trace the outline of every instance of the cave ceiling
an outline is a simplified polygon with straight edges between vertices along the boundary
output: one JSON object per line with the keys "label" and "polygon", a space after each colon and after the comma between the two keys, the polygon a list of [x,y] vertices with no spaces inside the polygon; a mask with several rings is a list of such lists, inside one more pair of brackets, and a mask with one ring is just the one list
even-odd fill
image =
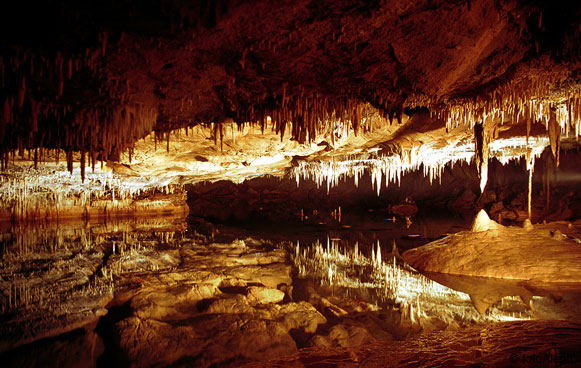
{"label": "cave ceiling", "polygon": [[[544,124],[549,136],[578,136],[581,119],[580,2],[564,2],[493,0],[453,1],[223,1],[150,0],[146,1],[45,1],[19,2],[13,10],[2,13],[0,61],[0,138],[3,162],[7,162],[10,152],[38,147],[64,149],[70,162],[73,150],[94,159],[118,156],[152,131],[159,133],[213,122],[214,138],[223,136],[223,125],[236,123],[239,128],[248,123],[267,127],[302,144],[333,131],[333,121],[345,121],[355,133],[367,132],[381,120],[394,135],[385,139],[400,142],[399,151],[413,140],[424,143],[416,134],[429,131],[436,147],[447,145],[437,141],[454,130],[460,132],[455,140],[463,140],[467,129],[453,130],[460,126],[482,125],[475,137],[477,163],[487,159],[488,149],[480,147],[511,129],[499,125],[521,124],[529,135],[534,124]],[[434,120],[420,129],[406,118],[419,110]],[[375,147],[390,151],[388,143]]]}

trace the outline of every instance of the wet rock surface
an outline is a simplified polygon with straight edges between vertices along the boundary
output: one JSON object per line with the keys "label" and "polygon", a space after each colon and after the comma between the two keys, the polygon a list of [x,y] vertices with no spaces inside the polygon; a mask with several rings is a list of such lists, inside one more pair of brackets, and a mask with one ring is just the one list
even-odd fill
{"label": "wet rock surface", "polygon": [[[149,269],[172,266],[159,257],[151,245],[159,243],[161,238],[168,238],[183,229],[183,225],[173,223],[171,219],[151,221],[96,223],[83,222],[57,226],[46,224],[29,224],[25,232],[17,226],[2,234],[2,258],[0,264],[0,299],[2,311],[0,329],[0,354],[9,366],[28,366],[36,364],[47,366],[92,366],[103,350],[101,339],[95,332],[95,327],[103,316],[108,314],[107,306],[115,297],[115,275],[125,270],[144,269],[142,257],[148,255],[156,261],[148,263]],[[114,260],[119,261],[112,267]]]}
{"label": "wet rock surface", "polygon": [[22,248],[10,249],[5,252],[2,264],[0,285],[3,314],[2,323],[0,327],[0,353],[42,338],[57,336],[63,333],[92,324],[96,324],[100,317],[107,313],[105,307],[113,297],[111,282],[100,276],[104,256],[104,251],[87,247],[82,241],[75,241],[70,248],[58,248],[39,250],[36,245],[27,247],[21,243]]}
{"label": "wet rock surface", "polygon": [[546,282],[581,282],[581,255],[579,221],[572,224],[567,223],[539,224],[533,228],[505,227],[488,218],[486,212],[482,211],[476,217],[472,231],[464,231],[415,249],[406,251],[402,255],[407,262],[418,270],[459,275],[542,281]]}
{"label": "wet rock surface", "polygon": [[[403,310],[395,309],[378,316],[378,307],[372,303],[329,295],[310,281],[297,279],[287,248],[253,238],[223,242],[212,241],[199,234],[193,238],[185,238],[178,228],[157,227],[163,231],[146,234],[119,224],[108,228],[93,227],[68,234],[59,244],[67,249],[47,249],[45,253],[5,253],[3,277],[26,278],[28,283],[36,283],[52,290],[51,298],[41,304],[39,299],[22,299],[23,305],[15,305],[12,300],[5,300],[2,329],[2,356],[14,365],[33,363],[53,366],[125,364],[133,366],[169,365],[186,366],[233,366],[295,354],[302,348],[316,346],[338,347],[359,346],[374,341],[390,341],[420,332],[420,325],[411,323]],[[50,361],[52,354],[72,355],[68,358]],[[88,237],[97,247],[89,248],[80,239]],[[52,266],[43,271],[42,263],[49,261]],[[81,348],[84,354],[76,353]]]}
{"label": "wet rock surface", "polygon": [[[126,289],[126,301],[130,311],[127,317],[115,322],[113,329],[119,350],[135,366],[164,365],[185,365],[208,366],[217,364],[223,366],[235,366],[246,362],[267,360],[280,356],[297,353],[297,339],[313,335],[328,321],[314,306],[305,301],[293,302],[290,295],[281,290],[292,290],[291,266],[288,261],[286,251],[252,239],[246,239],[228,243],[211,243],[207,244],[183,243],[179,251],[180,267],[144,275],[126,274],[119,277],[120,289]],[[132,285],[141,285],[136,290]]]}

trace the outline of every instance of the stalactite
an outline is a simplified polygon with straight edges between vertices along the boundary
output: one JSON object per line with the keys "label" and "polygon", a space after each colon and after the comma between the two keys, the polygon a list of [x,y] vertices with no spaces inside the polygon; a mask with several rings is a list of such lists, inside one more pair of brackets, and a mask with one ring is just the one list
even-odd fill
{"label": "stalactite", "polygon": [[478,173],[480,180],[480,186],[481,192],[482,194],[487,183],[488,175],[488,166],[489,150],[488,143],[489,143],[486,131],[485,131],[483,123],[477,123],[474,125],[475,145],[475,155],[476,165]]}
{"label": "stalactite", "polygon": [[[83,148],[102,150],[101,159],[115,152],[124,152],[136,139],[155,129],[157,121],[157,107],[132,103],[128,80],[115,81],[116,86],[103,86],[103,96],[108,94],[107,107],[75,106],[60,103],[73,89],[77,73],[84,73],[99,78],[99,66],[108,46],[106,32],[99,35],[101,44],[93,50],[88,49],[76,54],[41,55],[35,58],[25,52],[15,51],[14,55],[0,57],[1,84],[4,92],[1,101],[0,137],[2,142],[10,142],[0,149],[3,165],[8,165],[8,151],[13,148],[24,149],[38,146],[67,148],[67,167],[72,171],[68,151],[78,151]],[[530,134],[530,126],[535,121],[545,121],[548,125],[551,147],[558,161],[561,130],[567,135],[571,129],[579,137],[581,121],[580,90],[574,91],[563,97],[554,97],[544,75],[533,76],[521,81],[505,83],[475,97],[460,98],[444,102],[422,96],[416,101],[406,100],[406,105],[415,103],[430,107],[430,111],[445,120],[448,130],[461,124],[471,125],[492,115],[502,117],[502,121],[517,122],[524,118],[527,122],[527,138]],[[318,94],[301,87],[292,87],[286,82],[275,94],[263,97],[275,100],[266,107],[252,104],[244,111],[237,110],[237,122],[243,126],[247,122],[260,124],[262,132],[267,124],[266,116],[273,116],[272,124],[283,140],[288,123],[289,134],[300,143],[312,142],[321,134],[331,134],[331,143],[335,146],[334,125],[340,119],[346,126],[350,124],[355,134],[368,126],[362,127],[361,110],[362,102],[353,97],[333,97]],[[372,99],[381,108],[380,113],[401,124],[403,106],[389,101],[388,97],[377,92]],[[36,101],[31,95],[33,91],[46,92],[33,82],[41,77],[46,82],[49,98]],[[557,107],[554,118],[547,108],[549,99]],[[220,130],[221,146],[223,150],[223,126],[214,126]],[[19,133],[19,125],[29,128],[25,134]],[[52,132],[53,136],[40,137],[42,131]],[[217,143],[217,130],[213,136]],[[234,126],[232,140],[235,141]]]}
{"label": "stalactite", "polygon": [[218,139],[218,124],[216,123],[212,123],[213,131],[213,135],[214,145],[217,145]]}
{"label": "stalactite", "polygon": [[223,152],[223,145],[224,133],[224,129],[223,125],[225,125],[221,123],[219,124],[220,142],[220,147],[222,154]]}
{"label": "stalactite", "polygon": [[92,149],[91,148],[90,155],[91,163],[92,173],[95,173],[95,167],[97,158],[96,156],[96,152]]}
{"label": "stalactite", "polygon": [[548,128],[548,133],[552,154],[556,161],[556,165],[558,168],[559,164],[560,148],[560,143],[561,127],[558,123],[556,118],[555,109],[551,107],[549,115]]}
{"label": "stalactite", "polygon": [[[3,85],[11,85],[13,90],[5,90],[5,97],[0,102],[2,109],[0,124],[0,140],[4,142],[14,142],[0,149],[1,153],[14,148],[34,148],[46,145],[73,151],[77,151],[85,147],[92,149],[102,149],[109,152],[113,149],[124,150],[137,138],[144,136],[151,131],[156,123],[157,107],[153,108],[139,104],[130,104],[127,92],[113,86],[101,86],[102,97],[110,97],[107,107],[88,105],[88,106],[63,104],[58,101],[67,91],[69,84],[73,86],[78,82],[73,81],[77,72],[99,79],[100,53],[89,48],[77,54],[34,55],[29,51],[16,51],[14,55],[0,57]],[[15,128],[14,116],[18,116],[18,125],[28,127],[25,134],[21,128]],[[37,100],[32,98],[30,91],[34,91],[43,99]],[[39,85],[39,79],[44,83]]]}
{"label": "stalactite", "polygon": [[529,139],[532,125],[532,120],[529,118],[526,123],[526,143],[528,144]]}
{"label": "stalactite", "polygon": [[66,153],[67,166],[67,170],[72,174],[73,170],[73,153],[71,150],[67,150]]}

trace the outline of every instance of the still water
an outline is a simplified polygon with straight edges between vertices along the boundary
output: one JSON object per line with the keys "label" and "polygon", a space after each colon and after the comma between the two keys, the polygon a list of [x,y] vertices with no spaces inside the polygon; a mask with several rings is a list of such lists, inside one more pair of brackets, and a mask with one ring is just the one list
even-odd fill
{"label": "still water", "polygon": [[[293,366],[349,365],[387,366],[578,366],[581,361],[576,349],[581,346],[581,286],[560,284],[532,285],[520,282],[436,274],[422,275],[404,263],[399,253],[469,227],[471,219],[454,214],[423,215],[410,219],[397,218],[379,210],[354,213],[334,213],[334,221],[316,223],[300,220],[293,224],[213,223],[200,218],[178,219],[164,218],[86,223],[5,225],[0,233],[1,357],[12,366],[95,366],[116,365],[237,366],[243,364]],[[235,322],[227,334],[218,331],[231,320]],[[245,330],[250,324],[260,323],[249,335]]]}

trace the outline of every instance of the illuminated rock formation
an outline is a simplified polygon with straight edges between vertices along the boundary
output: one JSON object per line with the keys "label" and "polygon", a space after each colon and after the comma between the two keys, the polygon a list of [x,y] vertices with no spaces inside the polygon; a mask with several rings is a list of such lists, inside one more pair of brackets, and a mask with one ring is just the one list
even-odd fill
{"label": "illuminated rock formation", "polygon": [[[222,150],[229,128],[234,143],[236,130],[252,124],[305,144],[323,136],[334,146],[337,135],[370,131],[377,125],[402,124],[406,108],[425,107],[450,130],[460,126],[492,125],[477,137],[476,156],[483,190],[486,181],[487,147],[499,125],[526,124],[528,133],[531,123],[540,122],[546,126],[554,155],[558,157],[559,136],[579,136],[581,120],[579,80],[579,4],[524,4],[514,1],[431,2],[371,4],[302,1],[278,5],[215,1],[189,6],[178,0],[138,7],[133,1],[117,4],[61,4],[68,11],[62,13],[58,4],[43,1],[35,6],[42,18],[30,15],[25,6],[16,7],[2,18],[2,34],[14,34],[14,29],[23,30],[2,42],[0,143],[4,167],[12,156],[31,150],[36,163],[46,150],[63,149],[70,172],[75,160],[81,163],[80,177],[85,177],[85,165],[117,158],[128,149],[130,157],[136,141],[155,130],[155,141],[170,143],[170,129],[212,123],[213,138]],[[402,160],[413,155],[413,148],[402,151]]]}
{"label": "illuminated rock formation", "polygon": [[[579,319],[576,287],[545,290],[542,282],[581,283],[580,223],[556,221],[581,219],[580,153],[581,119],[581,1],[454,0],[307,0],[285,1],[225,0],[192,1],[180,0],[41,0],[10,3],[0,14],[0,238],[0,360],[14,366],[43,365],[56,351],[69,359],[48,362],[57,365],[158,365],[235,366],[290,355],[299,360],[304,348],[343,349],[342,358],[364,364],[366,359],[353,355],[359,347],[388,342],[402,353],[406,347],[393,342],[414,337],[417,360],[393,358],[408,365],[423,359],[424,333],[440,334],[427,342],[463,339],[444,331],[531,317]],[[507,365],[479,351],[468,362],[440,357],[433,365]],[[458,276],[510,278],[516,282],[482,282]],[[553,299],[568,299],[559,313],[546,312]],[[459,290],[448,289],[416,272],[439,272],[434,278]],[[479,337],[484,328],[468,332]]]}

